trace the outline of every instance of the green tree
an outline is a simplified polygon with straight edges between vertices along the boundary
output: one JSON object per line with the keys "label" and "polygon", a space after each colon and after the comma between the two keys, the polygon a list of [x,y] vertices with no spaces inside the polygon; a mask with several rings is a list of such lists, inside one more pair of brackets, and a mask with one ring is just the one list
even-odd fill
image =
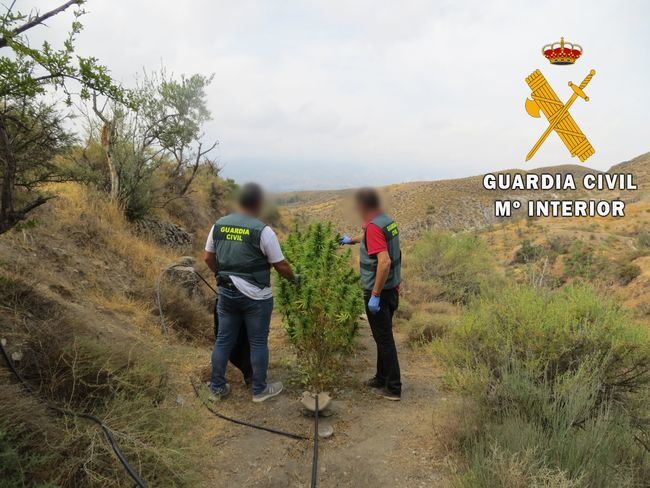
{"label": "green tree", "polygon": [[[214,174],[220,169],[209,156],[218,143],[203,145],[203,124],[211,118],[207,108],[205,91],[212,78],[197,74],[177,79],[169,76],[163,70],[159,73],[145,75],[132,92],[138,108],[128,111],[123,104],[107,97],[100,103],[100,96],[93,94],[92,109],[96,118],[89,117],[90,139],[101,141],[109,173],[109,192],[112,199],[120,203],[130,218],[142,217],[152,205],[163,206],[171,200],[185,196],[201,166],[208,166]],[[152,175],[158,170],[164,170],[164,184],[162,188],[153,188]]]}
{"label": "green tree", "polygon": [[309,226],[305,231],[293,230],[282,247],[287,259],[301,277],[301,284],[296,286],[283,280],[279,281],[278,305],[284,319],[284,324],[297,355],[298,366],[303,383],[319,391],[331,386],[342,368],[345,355],[351,351],[358,328],[358,322],[363,306],[359,277],[350,264],[350,249],[342,252],[338,243],[338,237],[329,224],[316,223]]}
{"label": "green tree", "polygon": [[[97,120],[91,122],[95,138],[101,140],[110,176],[110,196],[126,207],[134,189],[139,191],[140,187],[155,170],[165,167],[166,195],[161,191],[157,192],[163,201],[185,196],[202,165],[207,165],[217,172],[218,168],[209,155],[217,146],[217,142],[205,146],[203,140],[203,126],[211,117],[206,102],[206,89],[213,78],[197,74],[176,78],[168,76],[163,69],[160,73],[146,74],[132,93],[138,109],[129,112],[124,110],[124,105],[107,97],[101,104],[97,95],[93,96],[92,108]],[[120,149],[125,143],[133,145],[133,153],[138,153],[140,157],[127,157]]]}
{"label": "green tree", "polygon": [[155,129],[158,144],[174,163],[170,169],[168,183],[174,194],[181,196],[186,194],[199,169],[202,164],[214,165],[208,156],[218,145],[217,141],[204,145],[203,125],[212,118],[207,106],[205,91],[214,77],[195,74],[189,76],[181,75],[179,79],[175,79],[164,72],[146,77],[140,89],[141,99],[143,104],[142,113]]}
{"label": "green tree", "polygon": [[[34,9],[27,14],[16,9],[16,0],[4,7],[4,13],[0,14],[0,162],[1,166],[0,215],[0,234],[6,232],[26,217],[32,211],[46,202],[50,198],[39,194],[21,195],[17,198],[16,191],[20,190],[21,162],[20,148],[15,147],[12,131],[22,130],[22,122],[15,112],[17,106],[31,107],[31,111],[42,110],[44,106],[37,101],[37,97],[51,90],[62,90],[69,105],[72,100],[72,91],[68,88],[71,83],[78,90],[81,98],[88,99],[92,92],[101,93],[113,99],[126,102],[129,94],[113,81],[105,67],[92,57],[82,57],[75,53],[75,38],[82,28],[80,18],[84,13],[82,6],[85,0],[71,0],[50,11],[42,13]],[[67,37],[60,48],[56,48],[46,41],[36,47],[31,45],[27,36],[28,32],[71,7],[75,8],[74,17]],[[50,170],[40,157],[32,169],[31,181],[47,180]],[[40,136],[46,136],[47,128],[38,128]],[[58,129],[47,137],[56,137]],[[49,150],[60,144],[49,144]]]}
{"label": "green tree", "polygon": [[23,98],[18,100],[10,99],[0,106],[0,119],[4,119],[4,135],[12,160],[12,196],[11,203],[18,209],[3,217],[0,229],[0,233],[7,230],[25,217],[33,209],[48,201],[53,196],[39,194],[37,188],[43,184],[77,179],[79,175],[76,168],[56,163],[55,158],[69,150],[75,139],[64,127],[66,116],[57,111],[54,106],[45,103]]}

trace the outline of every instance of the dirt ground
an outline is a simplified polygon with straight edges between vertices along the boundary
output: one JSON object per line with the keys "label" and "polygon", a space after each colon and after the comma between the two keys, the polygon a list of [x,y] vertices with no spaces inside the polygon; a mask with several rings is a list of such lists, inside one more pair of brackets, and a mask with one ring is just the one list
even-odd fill
{"label": "dirt ground", "polygon": [[[449,459],[436,434],[435,414],[448,399],[437,389],[441,373],[433,366],[431,357],[425,351],[411,348],[406,341],[406,335],[398,330],[396,334],[404,384],[402,402],[392,402],[378,398],[361,383],[374,374],[375,349],[367,324],[363,322],[357,352],[350,362],[345,387],[335,392],[331,417],[321,419],[321,423],[332,425],[334,436],[319,441],[318,486],[325,487],[448,487],[453,463]],[[228,423],[205,411],[206,428],[212,431],[215,422],[220,425],[209,438],[204,461],[212,465],[215,472],[210,487],[308,487],[311,479],[312,442],[296,440]],[[300,388],[285,384],[285,390],[280,396],[261,404],[253,404],[236,370],[230,369],[229,376],[234,391],[231,397],[217,406],[224,414],[312,437],[313,419],[302,415],[299,402]],[[289,372],[286,366],[290,352],[283,340],[283,332],[274,320],[271,336],[271,360],[269,378],[287,380]]]}

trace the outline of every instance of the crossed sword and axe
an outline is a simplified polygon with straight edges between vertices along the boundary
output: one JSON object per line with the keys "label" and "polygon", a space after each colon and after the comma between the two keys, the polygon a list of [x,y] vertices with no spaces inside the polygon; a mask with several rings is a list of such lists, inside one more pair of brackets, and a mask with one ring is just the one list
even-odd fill
{"label": "crossed sword and axe", "polygon": [[[526,161],[530,160],[549,135],[565,117],[569,115],[569,109],[579,96],[587,102],[589,101],[589,97],[585,94],[584,90],[589,83],[596,72],[592,69],[579,86],[571,82],[568,83],[574,92],[561,109],[548,118],[549,125],[536,143],[526,157]],[[525,107],[528,114],[534,117],[540,117],[540,109],[539,105],[535,100],[526,99]]]}

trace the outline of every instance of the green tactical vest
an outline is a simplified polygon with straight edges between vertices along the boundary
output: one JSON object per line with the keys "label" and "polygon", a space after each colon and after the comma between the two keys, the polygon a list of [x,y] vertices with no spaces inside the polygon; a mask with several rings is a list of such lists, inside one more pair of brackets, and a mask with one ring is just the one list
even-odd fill
{"label": "green tactical vest", "polygon": [[[391,261],[391,268],[383,289],[392,289],[399,285],[401,278],[401,251],[399,243],[399,232],[396,224],[390,217],[385,214],[380,214],[370,221],[379,227],[383,232],[386,239],[388,251]],[[365,231],[364,233],[360,249],[360,268],[361,280],[364,290],[371,290],[374,288],[377,266],[377,255],[370,256],[367,251]]]}
{"label": "green tactical vest", "polygon": [[218,264],[218,277],[237,276],[258,287],[263,288],[271,286],[270,265],[260,246],[261,234],[266,225],[258,219],[241,214],[234,213],[221,218],[214,224],[213,237],[216,249],[216,256]]}

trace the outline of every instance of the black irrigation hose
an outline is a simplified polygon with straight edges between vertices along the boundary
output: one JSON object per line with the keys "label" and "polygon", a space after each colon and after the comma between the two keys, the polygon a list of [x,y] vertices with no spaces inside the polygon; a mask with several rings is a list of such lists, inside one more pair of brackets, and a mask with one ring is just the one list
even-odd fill
{"label": "black irrigation hose", "polygon": [[194,269],[194,273],[212,290],[215,294],[216,295],[218,294],[217,290],[212,286],[210,284],[199,272]]}
{"label": "black irrigation hose", "polygon": [[[210,405],[201,398],[198,388],[194,381],[190,376],[190,381],[197,397],[211,413],[220,418],[236,424],[272,433],[299,440],[307,440],[308,438],[302,435],[285,432],[280,430],[258,425],[242,420],[229,417],[218,412]],[[163,332],[167,333],[167,328],[164,321],[161,299],[161,285],[164,274],[175,267],[179,266],[177,263],[166,268],[162,271],[157,283],[157,292],[156,294]],[[217,295],[217,290],[197,271],[193,270],[196,275]]]}
{"label": "black irrigation hose", "polygon": [[317,393],[315,397],[314,431],[313,442],[312,472],[311,473],[311,488],[316,488],[318,479],[318,451],[319,425],[319,398]]}
{"label": "black irrigation hose", "polygon": [[[272,428],[259,425],[227,416],[219,412],[201,397],[198,386],[191,376],[190,381],[196,396],[201,402],[213,415],[224,420],[240,425],[282,436],[297,440],[308,440],[308,437],[298,434],[291,433]],[[311,481],[311,488],[316,488],[317,484],[318,468],[318,412],[319,408],[318,403],[318,396],[316,396],[316,403],[315,422],[313,442],[313,451]],[[167,329],[164,323],[163,313],[161,301],[161,284],[164,274],[178,265],[173,265],[164,269],[161,274],[157,284],[157,299],[163,330],[166,334]],[[202,282],[206,285],[217,295],[217,291],[199,272],[194,269],[193,271]]]}
{"label": "black irrigation hose", "polygon": [[[80,413],[64,409],[45,401],[44,403],[48,408],[61,415],[82,418],[96,423],[103,431],[107,440],[119,461],[139,488],[147,488],[146,482],[142,480],[138,472],[129,464],[116,441],[112,432],[104,422],[96,416],[85,413]],[[21,375],[16,368],[13,362],[0,341],[0,350],[7,366],[26,391],[31,394],[37,396],[34,390]]]}
{"label": "black irrigation hose", "polygon": [[190,381],[197,397],[212,414],[224,420],[240,425],[256,429],[298,440],[308,440],[308,437],[298,434],[291,433],[268,427],[258,425],[245,421],[229,417],[216,411],[213,407],[200,396],[199,388],[193,378],[190,377]]}

